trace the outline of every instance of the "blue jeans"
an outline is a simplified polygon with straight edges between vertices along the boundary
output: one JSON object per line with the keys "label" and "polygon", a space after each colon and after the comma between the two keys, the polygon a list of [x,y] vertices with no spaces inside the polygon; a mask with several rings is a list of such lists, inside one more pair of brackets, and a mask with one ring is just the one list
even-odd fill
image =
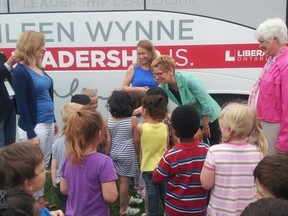
{"label": "blue jeans", "polygon": [[15,110],[13,107],[13,110],[10,115],[3,119],[0,119],[0,147],[6,146],[15,142],[16,136],[16,117]]}
{"label": "blue jeans", "polygon": [[166,182],[164,182],[158,185],[154,185],[152,182],[152,172],[144,172],[143,171],[142,176],[144,179],[146,186],[146,190],[148,194],[148,206],[149,216],[159,216],[159,198],[160,198],[162,202],[163,208],[164,210],[164,201],[166,193]]}

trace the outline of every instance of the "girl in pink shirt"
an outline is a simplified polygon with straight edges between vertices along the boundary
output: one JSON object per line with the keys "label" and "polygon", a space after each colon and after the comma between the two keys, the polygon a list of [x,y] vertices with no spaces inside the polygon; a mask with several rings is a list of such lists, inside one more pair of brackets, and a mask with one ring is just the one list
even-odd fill
{"label": "girl in pink shirt", "polygon": [[253,172],[254,169],[266,153],[268,146],[267,141],[262,131],[258,126],[256,112],[250,107],[246,105],[238,103],[230,103],[222,110],[219,116],[219,123],[222,135],[222,143],[209,148],[201,174],[200,178],[203,189],[211,190],[211,195],[207,211],[207,215],[236,216],[241,214],[241,213],[247,205],[254,201],[255,187]]}

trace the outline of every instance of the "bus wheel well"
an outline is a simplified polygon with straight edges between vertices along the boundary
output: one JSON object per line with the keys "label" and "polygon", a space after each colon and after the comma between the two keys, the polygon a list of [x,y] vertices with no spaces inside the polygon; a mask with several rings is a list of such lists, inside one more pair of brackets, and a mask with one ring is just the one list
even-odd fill
{"label": "bus wheel well", "polygon": [[230,102],[236,101],[241,102],[247,102],[248,100],[249,95],[237,94],[225,94],[221,93],[223,94],[210,94],[211,96],[221,107],[226,104]]}

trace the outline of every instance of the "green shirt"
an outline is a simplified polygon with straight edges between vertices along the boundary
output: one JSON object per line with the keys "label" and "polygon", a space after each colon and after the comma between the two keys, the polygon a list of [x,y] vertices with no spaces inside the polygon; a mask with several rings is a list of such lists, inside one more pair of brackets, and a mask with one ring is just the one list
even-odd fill
{"label": "green shirt", "polygon": [[180,95],[182,104],[179,103],[179,102],[170,90],[168,84],[160,84],[160,87],[164,89],[168,96],[171,101],[178,105],[182,105],[191,104],[199,112],[200,116],[200,125],[202,125],[202,116],[207,115],[210,117],[209,122],[211,123],[215,121],[218,117],[221,110],[221,108],[218,104],[208,93],[204,85],[200,80],[190,73],[184,72],[175,72],[175,77]]}

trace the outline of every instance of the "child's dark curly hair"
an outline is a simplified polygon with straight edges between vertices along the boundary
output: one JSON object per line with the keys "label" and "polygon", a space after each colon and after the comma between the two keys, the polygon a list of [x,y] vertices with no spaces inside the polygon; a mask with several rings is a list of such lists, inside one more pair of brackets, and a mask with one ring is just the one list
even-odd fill
{"label": "child's dark curly hair", "polygon": [[157,120],[161,121],[165,118],[167,111],[167,103],[165,99],[162,95],[145,95],[142,102],[142,108],[147,110],[148,114],[154,119],[159,119]]}
{"label": "child's dark curly hair", "polygon": [[131,101],[131,97],[129,93],[122,91],[114,90],[108,100],[106,105],[109,111],[113,117],[128,117],[132,116],[133,109],[132,108]]}

